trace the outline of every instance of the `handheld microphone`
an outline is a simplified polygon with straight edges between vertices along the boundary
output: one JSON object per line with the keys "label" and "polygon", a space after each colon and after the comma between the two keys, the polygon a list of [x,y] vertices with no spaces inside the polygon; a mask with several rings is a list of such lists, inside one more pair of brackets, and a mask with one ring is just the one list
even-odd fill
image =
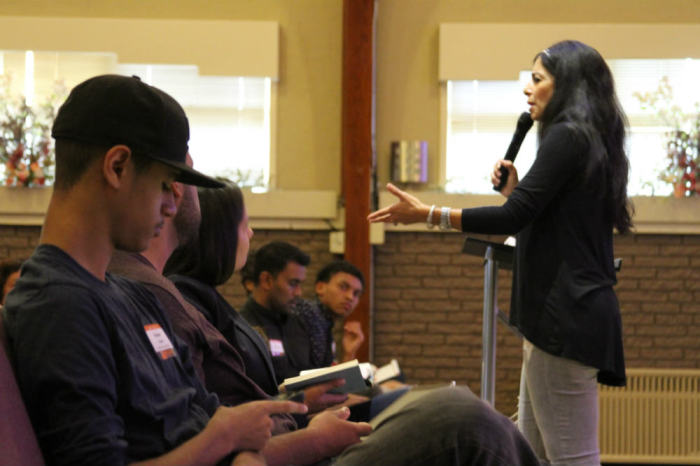
{"label": "handheld microphone", "polygon": [[[526,135],[529,130],[533,125],[533,121],[529,113],[530,112],[523,112],[518,119],[516,129],[506,153],[504,159],[513,162]],[[501,176],[499,185],[493,187],[494,190],[500,192],[506,184],[509,172],[505,167],[501,166],[500,169]]]}

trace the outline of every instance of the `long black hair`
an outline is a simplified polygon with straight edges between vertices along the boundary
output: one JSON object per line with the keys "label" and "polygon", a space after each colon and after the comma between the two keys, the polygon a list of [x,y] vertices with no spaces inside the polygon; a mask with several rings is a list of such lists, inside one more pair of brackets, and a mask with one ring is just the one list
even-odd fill
{"label": "long black hair", "polygon": [[543,66],[554,78],[554,92],[543,112],[538,131],[540,139],[544,137],[552,124],[565,122],[577,135],[583,137],[590,147],[587,174],[591,173],[592,167],[603,167],[605,189],[601,194],[608,202],[608,210],[612,223],[620,233],[627,233],[632,226],[632,207],[627,196],[627,187],[629,172],[629,162],[624,147],[627,121],[616,94],[612,74],[603,58],[595,49],[579,41],[566,40],[555,44],[536,55],[535,61],[539,58]]}
{"label": "long black hair", "polygon": [[225,188],[198,188],[198,194],[201,212],[201,223],[197,236],[187,243],[177,248],[170,257],[164,268],[164,275],[170,275],[177,274],[191,277],[212,286],[217,286],[223,284],[231,277],[235,270],[235,266],[239,225],[242,220],[244,211],[244,201],[242,193],[239,187],[231,181],[217,178],[225,184]]}

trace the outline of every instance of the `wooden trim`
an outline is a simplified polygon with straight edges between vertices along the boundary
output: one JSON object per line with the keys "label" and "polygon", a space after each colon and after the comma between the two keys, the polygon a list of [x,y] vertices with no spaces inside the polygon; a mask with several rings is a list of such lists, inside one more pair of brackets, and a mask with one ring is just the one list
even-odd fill
{"label": "wooden trim", "polygon": [[351,318],[360,322],[365,336],[365,341],[358,353],[358,359],[365,361],[369,360],[372,334],[370,316],[372,264],[369,236],[369,225],[366,218],[370,211],[370,189],[372,154],[373,81],[372,77],[373,61],[373,26],[374,0],[343,0],[343,53],[342,86],[342,191],[346,206],[345,213],[345,258],[359,268],[366,278],[366,291],[362,296],[357,308]]}

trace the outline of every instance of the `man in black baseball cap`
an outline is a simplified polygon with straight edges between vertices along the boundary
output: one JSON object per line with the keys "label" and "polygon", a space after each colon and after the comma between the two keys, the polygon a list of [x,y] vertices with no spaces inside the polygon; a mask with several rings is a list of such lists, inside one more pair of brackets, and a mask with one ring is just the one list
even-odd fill
{"label": "man in black baseball cap", "polygon": [[216,187],[220,183],[192,169],[188,151],[188,123],[182,108],[165,93],[134,78],[110,75],[92,78],[75,87],[57,115],[52,134],[56,139],[56,182],[38,246],[23,268],[23,273],[7,300],[4,318],[15,358],[17,378],[43,454],[48,464],[125,464],[158,457],[159,464],[213,464],[230,460],[239,450],[234,462],[261,461],[257,452],[264,447],[270,435],[272,413],[304,413],[306,406],[289,401],[258,401],[231,408],[219,406],[217,397],[205,391],[192,366],[187,347],[175,337],[159,302],[143,286],[105,272],[115,247],[132,252],[143,251],[175,210],[173,181]]}
{"label": "man in black baseball cap", "polygon": [[[134,153],[165,164],[176,169],[176,181],[204,187],[223,187],[221,183],[194,170],[185,163],[188,150],[189,130],[188,120],[181,106],[168,94],[143,82],[137,76],[101,75],[87,80],[75,87],[59,111],[52,129],[52,135],[57,141],[68,140],[106,147],[121,144],[128,146]],[[61,178],[57,173],[57,184],[63,184]]]}

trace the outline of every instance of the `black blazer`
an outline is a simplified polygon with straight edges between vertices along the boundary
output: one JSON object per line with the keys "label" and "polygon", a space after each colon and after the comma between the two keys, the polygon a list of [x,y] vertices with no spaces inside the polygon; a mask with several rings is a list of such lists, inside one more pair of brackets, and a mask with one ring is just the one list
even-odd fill
{"label": "black blazer", "polygon": [[211,322],[240,354],[244,362],[246,374],[254,381],[267,393],[273,396],[278,393],[278,385],[276,381],[274,369],[269,351],[265,342],[259,333],[254,330],[247,322],[218,292],[215,288],[200,281],[183,275],[173,275],[168,278],[174,282],[181,294]]}
{"label": "black blazer", "polygon": [[613,251],[613,221],[605,194],[608,183],[605,167],[591,155],[588,143],[564,123],[552,125],[541,141],[535,162],[505,203],[501,206],[462,210],[462,231],[492,234],[517,234],[510,315],[511,322],[536,346],[551,354],[573,359],[599,369],[598,381],[610,385],[625,385],[625,372],[619,304],[612,287],[616,282]]}

